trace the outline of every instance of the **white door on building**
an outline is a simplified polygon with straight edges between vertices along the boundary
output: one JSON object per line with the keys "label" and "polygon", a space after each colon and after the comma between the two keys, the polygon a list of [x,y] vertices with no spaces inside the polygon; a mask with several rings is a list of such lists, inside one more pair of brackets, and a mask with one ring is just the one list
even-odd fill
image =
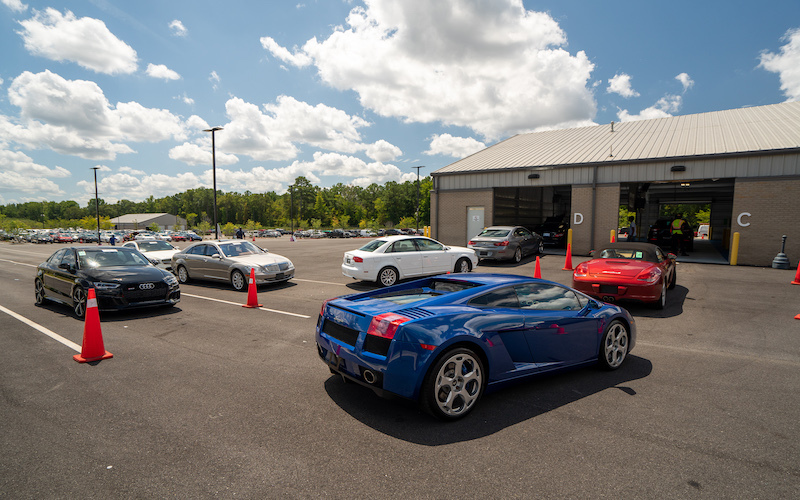
{"label": "white door on building", "polygon": [[467,216],[467,241],[481,232],[485,226],[484,219],[484,206],[476,206],[474,207],[467,207],[468,211]]}

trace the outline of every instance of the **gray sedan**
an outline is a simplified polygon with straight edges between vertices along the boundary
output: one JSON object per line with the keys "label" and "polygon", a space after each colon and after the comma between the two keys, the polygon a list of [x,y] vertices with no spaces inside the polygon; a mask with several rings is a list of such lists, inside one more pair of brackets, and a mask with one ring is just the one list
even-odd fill
{"label": "gray sedan", "polygon": [[532,254],[542,254],[544,250],[542,237],[538,234],[520,226],[493,226],[484,229],[481,233],[471,239],[468,244],[468,248],[473,249],[476,253],[479,259],[507,260],[512,259],[518,263],[524,256]]}
{"label": "gray sedan", "polygon": [[287,258],[267,251],[246,240],[215,240],[196,242],[172,257],[172,268],[182,284],[194,279],[224,282],[229,282],[237,292],[247,290],[251,268],[255,271],[255,284],[262,284],[286,281],[294,276],[295,269],[293,263]]}

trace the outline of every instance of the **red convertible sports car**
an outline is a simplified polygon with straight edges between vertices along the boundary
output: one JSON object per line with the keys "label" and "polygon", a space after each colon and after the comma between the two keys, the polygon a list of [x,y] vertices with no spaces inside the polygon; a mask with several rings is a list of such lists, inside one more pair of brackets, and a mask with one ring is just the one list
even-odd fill
{"label": "red convertible sports car", "polygon": [[658,246],[647,243],[612,243],[599,250],[594,251],[591,260],[579,264],[575,269],[573,275],[573,288],[591,296],[610,302],[621,300],[633,300],[651,303],[658,309],[665,307],[667,290],[675,287],[676,281],[675,254],[667,254]]}

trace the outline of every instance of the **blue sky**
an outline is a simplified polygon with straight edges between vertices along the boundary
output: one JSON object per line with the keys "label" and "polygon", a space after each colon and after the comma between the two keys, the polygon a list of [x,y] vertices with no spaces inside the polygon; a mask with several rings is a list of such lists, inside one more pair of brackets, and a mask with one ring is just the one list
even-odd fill
{"label": "blue sky", "polygon": [[75,200],[84,205],[95,196],[92,167],[98,167],[99,196],[109,202],[167,196],[193,188],[211,186],[211,142],[207,127],[224,127],[216,136],[217,187],[223,191],[282,192],[300,174],[323,188],[338,183],[361,185],[416,179],[414,166],[424,165],[424,175],[517,133],[724,110],[800,99],[800,2],[792,0],[762,2],[724,1],[673,1],[668,4],[642,1],[398,0],[212,1],[198,0],[0,1],[0,204],[45,200]]}

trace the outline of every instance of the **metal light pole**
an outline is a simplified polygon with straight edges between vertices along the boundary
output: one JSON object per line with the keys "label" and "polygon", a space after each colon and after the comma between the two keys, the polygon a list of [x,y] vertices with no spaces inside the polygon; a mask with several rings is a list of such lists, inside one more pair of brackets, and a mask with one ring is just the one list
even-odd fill
{"label": "metal light pole", "polygon": [[421,168],[426,168],[423,166],[416,166],[414,167],[417,171],[417,198],[416,221],[416,226],[415,230],[418,235],[419,232],[419,222],[420,200],[420,188],[419,173]]}
{"label": "metal light pole", "polygon": [[294,235],[293,218],[293,193],[294,185],[290,185],[292,186],[289,186],[290,194],[290,228],[291,232],[290,236],[292,239]]}
{"label": "metal light pole", "polygon": [[216,185],[215,162],[215,132],[224,129],[221,127],[212,127],[214,128],[202,130],[205,132],[211,132],[212,138],[212,168],[213,186],[213,190],[214,210],[213,208],[214,223],[215,239],[219,240],[219,235],[217,219],[217,190]]}
{"label": "metal light pole", "polygon": [[98,245],[101,245],[100,232],[99,204],[98,190],[97,183],[97,171],[100,167],[91,167],[94,172],[94,178],[95,190],[96,198],[95,196],[96,204],[96,211],[97,227],[97,231]]}

